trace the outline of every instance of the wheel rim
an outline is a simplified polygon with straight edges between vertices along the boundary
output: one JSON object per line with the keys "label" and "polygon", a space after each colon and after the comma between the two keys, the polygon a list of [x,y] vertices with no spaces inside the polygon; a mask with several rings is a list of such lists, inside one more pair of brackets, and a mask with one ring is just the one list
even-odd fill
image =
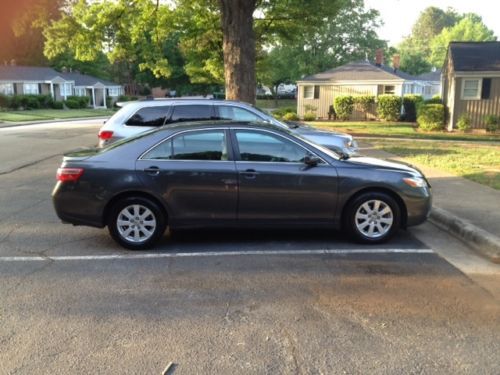
{"label": "wheel rim", "polygon": [[116,223],[118,231],[121,237],[130,242],[139,243],[149,240],[154,234],[157,224],[155,216],[149,208],[139,204],[135,204],[126,207],[118,214]]}
{"label": "wheel rim", "polygon": [[360,205],[355,215],[355,224],[358,231],[368,238],[380,238],[389,232],[392,227],[394,218],[393,212],[390,206],[382,200],[369,200]]}

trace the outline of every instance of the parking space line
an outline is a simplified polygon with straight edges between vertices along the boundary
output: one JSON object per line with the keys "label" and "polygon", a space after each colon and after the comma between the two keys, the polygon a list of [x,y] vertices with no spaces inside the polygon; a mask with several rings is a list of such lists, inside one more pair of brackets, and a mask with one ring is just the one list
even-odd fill
{"label": "parking space line", "polygon": [[128,253],[120,254],[94,255],[56,256],[14,256],[0,257],[0,262],[22,262],[45,261],[81,261],[104,260],[129,259],[145,259],[182,257],[186,258],[193,257],[243,256],[276,255],[339,255],[362,254],[368,255],[373,254],[431,254],[435,252],[431,249],[326,249],[304,250],[279,250],[219,251],[193,252],[144,253],[136,253],[132,254]]}

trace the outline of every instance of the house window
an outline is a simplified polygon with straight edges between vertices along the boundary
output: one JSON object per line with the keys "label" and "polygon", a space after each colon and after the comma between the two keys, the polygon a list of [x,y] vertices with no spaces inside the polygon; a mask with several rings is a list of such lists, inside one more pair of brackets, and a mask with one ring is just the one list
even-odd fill
{"label": "house window", "polygon": [[75,88],[75,95],[78,96],[86,96],[86,89],[84,88]]}
{"label": "house window", "polygon": [[9,95],[13,95],[14,93],[14,88],[12,83],[3,83],[5,84],[0,84],[0,94]]}
{"label": "house window", "polygon": [[314,97],[314,86],[304,86],[304,99],[313,99]]}
{"label": "house window", "polygon": [[72,85],[69,83],[65,83],[60,85],[60,89],[61,95],[66,97],[67,96],[71,96],[72,94]]}
{"label": "house window", "polygon": [[395,86],[393,85],[385,85],[384,88],[383,93],[385,94],[389,94],[394,95],[395,93]]}
{"label": "house window", "polygon": [[37,83],[24,83],[23,86],[23,93],[26,95],[30,94],[33,95],[38,95],[39,93],[39,87]]}
{"label": "house window", "polygon": [[110,87],[112,88],[108,88],[108,95],[112,97],[116,97],[120,95],[120,87]]}
{"label": "house window", "polygon": [[481,98],[480,88],[481,86],[481,79],[464,79],[462,85],[462,94],[461,98],[464,100],[476,100]]}

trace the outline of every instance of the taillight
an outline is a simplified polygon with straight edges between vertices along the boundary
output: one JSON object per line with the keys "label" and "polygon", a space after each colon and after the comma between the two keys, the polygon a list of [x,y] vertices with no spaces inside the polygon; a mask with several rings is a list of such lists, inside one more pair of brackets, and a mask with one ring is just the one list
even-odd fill
{"label": "taillight", "polygon": [[65,182],[75,182],[79,180],[79,179],[82,175],[85,169],[81,168],[58,168],[56,177],[58,181]]}
{"label": "taillight", "polygon": [[100,131],[98,135],[99,139],[103,140],[107,140],[113,137],[113,131],[103,130],[101,131]]}

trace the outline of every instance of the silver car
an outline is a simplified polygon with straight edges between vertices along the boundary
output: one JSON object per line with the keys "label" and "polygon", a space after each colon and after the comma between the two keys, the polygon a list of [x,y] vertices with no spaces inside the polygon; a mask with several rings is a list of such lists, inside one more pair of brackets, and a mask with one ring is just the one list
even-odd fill
{"label": "silver car", "polygon": [[122,103],[122,108],[109,119],[99,131],[99,147],[103,147],[118,140],[129,137],[150,129],[175,123],[191,121],[225,119],[226,120],[252,122],[265,122],[286,129],[311,141],[345,156],[351,156],[357,153],[357,143],[351,135],[327,131],[322,131],[298,122],[282,122],[253,106],[242,102],[222,100],[196,99],[163,99],[159,100],[147,100]]}

